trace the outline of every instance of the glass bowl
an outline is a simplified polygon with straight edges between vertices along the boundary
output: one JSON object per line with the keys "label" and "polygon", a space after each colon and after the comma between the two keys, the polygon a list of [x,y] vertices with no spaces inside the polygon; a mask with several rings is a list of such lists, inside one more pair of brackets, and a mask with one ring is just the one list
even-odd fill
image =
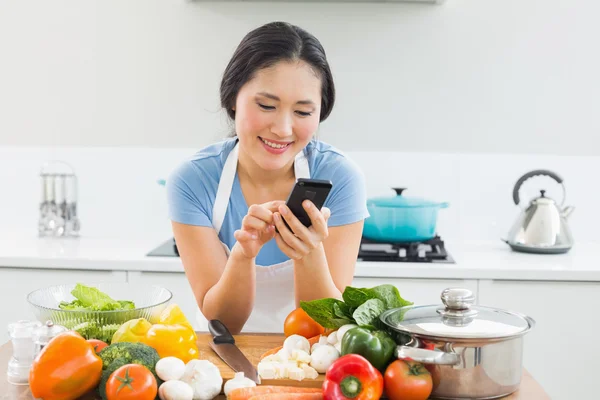
{"label": "glass bowl", "polygon": [[132,301],[136,307],[132,309],[103,311],[77,310],[65,310],[58,307],[61,302],[70,302],[76,299],[71,293],[77,284],[57,285],[39,289],[28,294],[27,298],[36,319],[43,323],[50,320],[55,324],[64,326],[69,329],[75,330],[87,339],[95,338],[109,342],[112,335],[120,325],[132,319],[144,318],[153,323],[167,306],[172,298],[172,292],[163,287],[152,285],[134,285],[130,283],[105,283],[89,284],[84,285],[94,287],[116,300],[125,300]]}

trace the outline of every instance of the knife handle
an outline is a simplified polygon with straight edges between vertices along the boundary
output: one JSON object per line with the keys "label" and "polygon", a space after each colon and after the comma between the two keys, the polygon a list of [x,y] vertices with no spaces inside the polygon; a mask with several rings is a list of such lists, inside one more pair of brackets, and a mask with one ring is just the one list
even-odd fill
{"label": "knife handle", "polygon": [[213,319],[208,322],[208,328],[213,337],[213,342],[216,344],[222,344],[224,343],[235,344],[235,340],[225,325],[219,320]]}

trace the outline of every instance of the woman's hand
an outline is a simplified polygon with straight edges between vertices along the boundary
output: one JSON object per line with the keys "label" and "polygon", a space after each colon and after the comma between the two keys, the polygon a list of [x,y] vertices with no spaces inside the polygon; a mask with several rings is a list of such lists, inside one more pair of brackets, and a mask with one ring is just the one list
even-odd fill
{"label": "woman's hand", "polygon": [[[303,206],[311,220],[312,224],[309,228],[305,227],[292,213],[288,207],[284,204],[279,206],[279,212],[275,212],[273,216],[278,233],[275,233],[275,239],[282,252],[292,259],[299,260],[310,254],[313,250],[317,248],[328,235],[327,221],[330,216],[330,210],[324,207],[319,211],[310,200],[304,200]],[[285,219],[291,230],[289,230],[281,218]]]}
{"label": "woman's hand", "polygon": [[254,204],[249,207],[247,215],[243,218],[241,229],[234,232],[234,236],[244,256],[248,258],[255,258],[263,245],[273,238],[275,230],[273,223],[273,214],[279,207],[285,203],[284,201],[273,201],[262,204]]}

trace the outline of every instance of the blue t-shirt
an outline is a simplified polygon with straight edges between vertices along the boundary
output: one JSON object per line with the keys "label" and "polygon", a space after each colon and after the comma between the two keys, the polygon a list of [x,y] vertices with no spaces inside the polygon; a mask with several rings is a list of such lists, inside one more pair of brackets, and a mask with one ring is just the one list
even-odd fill
{"label": "blue t-shirt", "polygon": [[[169,176],[166,183],[170,220],[190,225],[211,227],[213,206],[223,168],[228,155],[235,145],[237,138],[230,138],[204,148],[176,168]],[[363,174],[357,165],[332,146],[322,142],[312,140],[304,150],[308,162],[311,179],[329,179],[334,185],[324,206],[330,208],[331,214],[327,226],[338,226],[353,223],[369,217],[366,205],[366,188]],[[226,214],[219,235],[220,240],[231,249],[235,243],[234,232],[240,228],[243,217],[247,214],[248,208],[236,173]],[[267,266],[290,260],[279,248],[275,240],[271,240],[261,248],[255,264]]]}

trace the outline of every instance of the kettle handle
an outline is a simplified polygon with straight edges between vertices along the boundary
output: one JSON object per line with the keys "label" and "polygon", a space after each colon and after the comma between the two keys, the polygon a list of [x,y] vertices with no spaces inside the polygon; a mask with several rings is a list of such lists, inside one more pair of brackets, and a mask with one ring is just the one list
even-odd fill
{"label": "kettle handle", "polygon": [[559,175],[551,171],[547,170],[540,169],[529,172],[522,176],[516,183],[513,190],[513,200],[516,205],[519,205],[520,202],[519,191],[520,188],[526,180],[535,176],[548,176],[554,179],[555,181],[563,186],[563,201],[561,207],[564,205],[566,193],[564,188],[563,179]]}

